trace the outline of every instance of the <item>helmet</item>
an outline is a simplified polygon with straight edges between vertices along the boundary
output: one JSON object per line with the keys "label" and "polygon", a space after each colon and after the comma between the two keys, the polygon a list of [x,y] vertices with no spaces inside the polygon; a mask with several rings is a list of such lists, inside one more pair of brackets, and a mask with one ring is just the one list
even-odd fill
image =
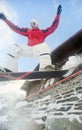
{"label": "helmet", "polygon": [[32,20],[30,23],[30,25],[33,29],[34,28],[38,27],[38,22],[36,20]]}

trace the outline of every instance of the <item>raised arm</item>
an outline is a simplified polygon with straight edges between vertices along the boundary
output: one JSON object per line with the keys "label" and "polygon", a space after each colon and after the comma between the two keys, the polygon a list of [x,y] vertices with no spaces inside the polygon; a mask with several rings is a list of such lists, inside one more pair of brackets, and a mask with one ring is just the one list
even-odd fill
{"label": "raised arm", "polygon": [[14,31],[19,34],[26,36],[27,34],[27,30],[29,29],[25,28],[21,28],[17,26],[7,19],[5,15],[2,13],[0,13],[0,19],[1,19]]}
{"label": "raised arm", "polygon": [[55,31],[58,26],[60,18],[60,15],[62,11],[62,8],[60,4],[57,9],[57,14],[51,26],[44,30],[41,30],[45,33],[45,37],[49,35]]}

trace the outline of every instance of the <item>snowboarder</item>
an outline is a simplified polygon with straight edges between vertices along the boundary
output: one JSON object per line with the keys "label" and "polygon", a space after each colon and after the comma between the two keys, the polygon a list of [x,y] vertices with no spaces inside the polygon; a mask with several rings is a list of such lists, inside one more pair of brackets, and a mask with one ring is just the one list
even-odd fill
{"label": "snowboarder", "polygon": [[32,20],[30,23],[31,28],[21,28],[12,23],[10,20],[8,20],[6,16],[2,13],[0,13],[0,19],[4,21],[11,29],[17,33],[27,37],[28,39],[28,44],[26,45],[20,46],[19,48],[19,46],[15,44],[14,47],[13,52],[9,53],[7,53],[7,59],[6,57],[7,61],[5,67],[4,65],[5,70],[9,70],[14,72],[18,71],[18,60],[20,56],[24,56],[35,57],[39,58],[40,66],[39,65],[39,70],[44,70],[48,68],[49,70],[49,67],[52,67],[51,57],[50,55],[50,51],[48,46],[44,41],[46,37],[55,31],[59,23],[60,17],[61,11],[62,13],[62,8],[60,4],[57,9],[57,14],[51,26],[45,29],[40,29],[38,26],[38,22],[36,20]]}

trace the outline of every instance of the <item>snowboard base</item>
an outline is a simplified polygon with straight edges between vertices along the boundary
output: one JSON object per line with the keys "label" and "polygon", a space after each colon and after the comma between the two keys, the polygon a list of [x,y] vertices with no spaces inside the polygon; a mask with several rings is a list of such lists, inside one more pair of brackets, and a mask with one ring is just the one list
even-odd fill
{"label": "snowboard base", "polygon": [[55,71],[40,71],[26,72],[14,72],[16,73],[12,72],[8,72],[4,73],[6,72],[1,72],[0,75],[0,81],[4,81],[15,80],[27,80],[32,79],[30,80],[34,79],[33,80],[39,79],[43,79],[56,78],[60,78],[64,76],[69,70],[57,70]]}

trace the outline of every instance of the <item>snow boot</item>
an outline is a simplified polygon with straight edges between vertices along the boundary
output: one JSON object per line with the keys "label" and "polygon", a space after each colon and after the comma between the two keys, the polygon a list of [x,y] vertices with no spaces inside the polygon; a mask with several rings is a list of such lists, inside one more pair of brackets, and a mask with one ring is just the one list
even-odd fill
{"label": "snow boot", "polygon": [[43,71],[54,71],[55,70],[55,66],[53,65],[50,65],[46,66],[44,69],[43,67]]}

